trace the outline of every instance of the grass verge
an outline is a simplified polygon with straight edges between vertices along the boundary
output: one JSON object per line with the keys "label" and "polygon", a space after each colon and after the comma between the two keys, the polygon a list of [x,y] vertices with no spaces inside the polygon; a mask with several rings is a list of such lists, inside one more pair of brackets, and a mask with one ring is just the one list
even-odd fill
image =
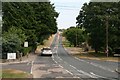
{"label": "grass verge", "polygon": [[18,70],[9,69],[6,69],[2,70],[2,78],[30,78],[31,76],[31,74]]}
{"label": "grass verge", "polygon": [[69,44],[69,43],[65,38],[64,36],[62,39],[63,44],[62,44],[64,47],[69,53],[70,54],[74,56],[79,58],[90,59],[97,60],[110,61],[119,62],[120,61],[119,59],[118,61],[119,57],[114,57],[112,56],[106,57],[106,54],[102,52],[96,53],[95,53],[94,49],[93,51],[83,52],[85,51],[81,48],[77,47],[70,46],[72,47],[68,46]]}

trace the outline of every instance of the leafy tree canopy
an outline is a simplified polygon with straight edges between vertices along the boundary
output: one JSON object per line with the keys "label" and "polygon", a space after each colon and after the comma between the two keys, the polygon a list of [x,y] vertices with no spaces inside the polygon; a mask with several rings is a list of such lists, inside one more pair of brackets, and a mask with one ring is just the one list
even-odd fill
{"label": "leafy tree canopy", "polygon": [[106,44],[105,46],[106,38],[106,24],[108,21],[108,33],[109,37],[108,38],[109,42],[108,45],[109,43],[109,48],[112,48],[113,49],[117,47],[120,47],[120,30],[119,32],[120,28],[120,18],[118,18],[119,14],[119,3],[115,2],[106,3],[100,2],[90,2],[89,4],[85,3],[80,11],[80,12],[77,18],[76,17],[77,21],[77,24],[82,27],[85,28],[86,33],[89,33],[89,43],[96,51],[96,52],[98,51],[105,50]]}

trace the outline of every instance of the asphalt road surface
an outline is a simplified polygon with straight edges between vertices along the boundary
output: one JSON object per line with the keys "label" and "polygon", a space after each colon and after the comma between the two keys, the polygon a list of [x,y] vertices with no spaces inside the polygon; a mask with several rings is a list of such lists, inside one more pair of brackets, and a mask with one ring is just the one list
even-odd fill
{"label": "asphalt road surface", "polygon": [[8,68],[14,68],[16,69],[25,71],[30,73],[34,75],[32,76],[35,78],[47,78],[46,80],[50,78],[69,78],[69,80],[73,78],[78,78],[80,80],[94,80],[91,78],[95,78],[95,80],[120,80],[119,78],[120,78],[119,74],[114,70],[119,67],[118,66],[119,63],[115,62],[101,61],[96,60],[80,59],[72,56],[63,48],[62,43],[62,36],[60,34],[56,34],[54,39],[53,42],[50,47],[51,47],[53,54],[53,56],[52,57],[46,56],[42,56],[38,55],[34,61],[30,61],[22,63],[15,64],[11,64],[3,65],[3,68],[7,69]]}
{"label": "asphalt road surface", "polygon": [[119,76],[120,74],[116,73],[115,70],[120,64],[120,63],[115,62],[101,61],[95,60],[79,59],[70,55],[69,54],[63,47],[61,44],[62,44],[62,39],[61,35],[57,34],[59,35],[56,35],[54,42],[53,40],[53,45],[51,45],[51,48],[53,48],[54,55],[53,56],[53,60],[64,68],[68,70],[71,75],[84,79],[87,78],[105,79],[114,80],[118,80],[120,78]]}

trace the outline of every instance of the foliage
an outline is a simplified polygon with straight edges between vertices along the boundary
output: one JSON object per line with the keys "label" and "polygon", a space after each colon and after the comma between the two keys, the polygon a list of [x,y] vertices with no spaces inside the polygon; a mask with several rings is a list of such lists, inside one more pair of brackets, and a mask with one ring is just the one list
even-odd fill
{"label": "foliage", "polygon": [[23,30],[13,27],[12,27],[7,31],[9,32],[5,32],[3,33],[2,42],[2,52],[4,53],[13,52],[17,52],[15,51],[20,50],[21,46],[25,40],[26,38],[26,37],[22,31]]}
{"label": "foliage", "polygon": [[25,47],[27,48],[22,47],[21,50],[22,53],[23,51],[23,56],[27,55],[30,51],[31,53],[32,47]]}
{"label": "foliage", "polygon": [[[76,17],[77,21],[77,24],[82,27],[85,28],[85,31],[87,35],[89,32],[89,45],[90,45],[94,48],[96,52],[103,50],[105,50],[106,44],[105,46],[106,42],[106,24],[108,20],[108,31],[109,48],[113,49],[120,46],[120,34],[119,30],[120,20],[118,17],[118,6],[119,6],[117,2],[104,3],[100,2],[99,3],[91,2],[89,4],[85,3],[80,11],[80,12],[77,18]],[[108,16],[108,19],[107,18]]]}
{"label": "foliage", "polygon": [[85,41],[84,35],[83,34],[83,30],[81,29],[78,28],[80,27],[71,27],[69,28],[63,32],[63,35],[68,39],[66,40],[70,41],[71,45],[77,46],[81,44],[81,43]]}
{"label": "foliage", "polygon": [[[23,46],[24,41],[28,41],[30,47],[34,48],[38,45],[35,44],[38,42],[42,43],[45,38],[46,40],[49,36],[50,35],[56,33],[57,29],[57,25],[56,20],[58,16],[58,14],[55,10],[54,4],[52,4],[49,2],[37,2],[33,3],[27,2],[5,2],[2,4],[3,18],[3,25],[2,29],[3,33],[3,52],[13,52],[17,50],[19,50],[19,48]],[[15,26],[14,27],[14,28],[11,27]],[[11,30],[12,29],[14,30]]]}

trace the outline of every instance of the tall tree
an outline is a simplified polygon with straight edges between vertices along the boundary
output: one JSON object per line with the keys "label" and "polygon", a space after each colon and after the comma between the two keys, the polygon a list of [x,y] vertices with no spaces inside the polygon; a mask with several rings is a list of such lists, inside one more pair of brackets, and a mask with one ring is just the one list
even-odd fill
{"label": "tall tree", "polygon": [[81,43],[85,41],[84,33],[83,35],[83,30],[78,27],[72,27],[68,28],[67,30],[65,30],[63,34],[70,43],[72,45],[77,46],[83,44]]}
{"label": "tall tree", "polygon": [[[118,17],[118,3],[114,2],[109,3],[105,3],[99,2],[100,3],[94,2],[90,2],[89,4],[85,3],[82,8],[82,9],[79,14],[77,18],[76,17],[78,25],[80,25],[80,26],[85,28],[87,34],[88,32],[89,34],[89,38],[90,36],[89,43],[95,50],[97,54],[98,51],[105,50],[106,44],[105,46],[106,42],[106,24],[108,21],[108,27],[109,25],[108,31],[109,29],[108,33],[109,37],[108,36],[109,43],[108,41],[109,47],[109,48],[113,48],[112,49],[116,47],[120,46],[120,44],[116,44],[119,42],[119,38],[120,36],[116,34],[119,34],[118,27],[119,29],[119,25],[118,24],[120,23]],[[108,16],[108,20],[106,19]]]}
{"label": "tall tree", "polygon": [[3,29],[3,34],[9,31],[12,27],[13,25],[16,28],[20,28],[24,33],[26,36],[26,40],[29,42],[29,46],[31,46],[35,47],[36,46],[36,42],[38,42],[42,43],[44,39],[46,39],[52,34],[56,33],[57,31],[57,25],[56,20],[58,16],[58,14],[55,10],[55,9],[54,5],[49,2],[36,2],[32,3],[28,2],[3,2],[2,6],[3,16],[3,24],[2,31]]}

